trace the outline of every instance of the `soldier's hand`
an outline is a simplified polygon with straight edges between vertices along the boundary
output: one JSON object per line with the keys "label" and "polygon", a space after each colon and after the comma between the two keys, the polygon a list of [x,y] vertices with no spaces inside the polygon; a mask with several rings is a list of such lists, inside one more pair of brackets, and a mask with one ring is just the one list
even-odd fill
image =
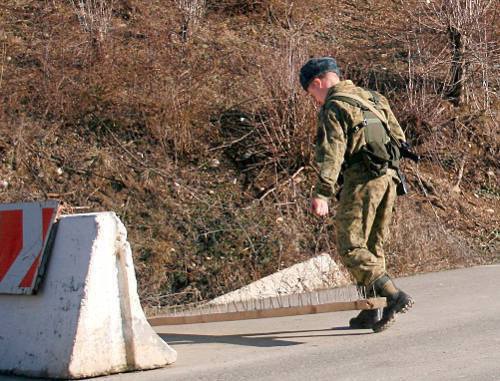
{"label": "soldier's hand", "polygon": [[328,203],[326,200],[319,198],[312,198],[311,207],[313,213],[318,216],[324,216],[328,215],[329,211]]}

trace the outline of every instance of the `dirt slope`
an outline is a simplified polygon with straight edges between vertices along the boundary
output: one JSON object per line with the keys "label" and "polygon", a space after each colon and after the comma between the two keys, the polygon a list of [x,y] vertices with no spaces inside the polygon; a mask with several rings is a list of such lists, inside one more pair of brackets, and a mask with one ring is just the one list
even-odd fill
{"label": "dirt slope", "polygon": [[404,163],[412,193],[399,200],[387,253],[391,272],[398,275],[498,261],[500,188],[499,184],[498,71],[497,10],[486,7],[480,19],[487,25],[479,35],[475,23],[458,25],[471,43],[464,48],[467,71],[461,104],[454,106],[447,97],[454,54],[445,27],[437,22],[443,9],[420,2],[324,1],[296,3],[284,0],[252,1],[155,1],[135,0],[95,1],[103,7],[92,8],[88,3],[10,0],[0,4],[0,202],[51,198],[62,199],[68,212],[115,210],[127,226],[134,250],[142,300],[151,307],[214,297],[326,250],[335,256],[333,217],[319,221],[307,211],[316,173],[312,152],[315,129],[315,109],[297,84],[297,71],[308,56],[336,55],[346,77],[382,92],[390,98],[395,112],[416,150],[423,156],[422,164]]}

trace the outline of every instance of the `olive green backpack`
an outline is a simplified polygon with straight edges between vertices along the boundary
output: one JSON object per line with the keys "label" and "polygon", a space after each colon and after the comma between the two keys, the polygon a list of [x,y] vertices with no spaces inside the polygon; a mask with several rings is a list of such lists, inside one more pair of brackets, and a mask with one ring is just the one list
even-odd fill
{"label": "olive green backpack", "polygon": [[364,119],[363,124],[353,128],[348,134],[352,134],[357,133],[362,127],[366,144],[361,150],[345,160],[347,167],[358,162],[364,162],[370,172],[376,177],[385,174],[388,168],[398,169],[401,156],[400,150],[401,144],[395,136],[391,132],[389,124],[387,119],[381,110],[377,109],[379,102],[379,96],[376,92],[371,92],[374,105],[360,97],[354,94],[338,92],[334,94],[332,98],[349,104],[362,110]]}

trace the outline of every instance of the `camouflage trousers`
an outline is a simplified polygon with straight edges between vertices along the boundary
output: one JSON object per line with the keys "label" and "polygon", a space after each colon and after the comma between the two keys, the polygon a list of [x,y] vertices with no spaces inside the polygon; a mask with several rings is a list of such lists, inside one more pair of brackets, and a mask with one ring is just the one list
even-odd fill
{"label": "camouflage trousers", "polygon": [[356,171],[356,168],[349,169],[344,176],[344,184],[341,193],[336,217],[337,247],[343,262],[356,280],[359,285],[369,286],[387,272],[383,247],[385,241],[388,236],[396,194],[396,172],[390,168],[386,174],[376,178],[367,178],[365,171]]}

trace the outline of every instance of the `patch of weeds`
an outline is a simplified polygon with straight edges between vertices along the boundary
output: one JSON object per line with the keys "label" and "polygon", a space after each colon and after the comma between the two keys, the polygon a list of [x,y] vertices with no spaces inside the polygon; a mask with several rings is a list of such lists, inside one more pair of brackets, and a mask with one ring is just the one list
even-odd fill
{"label": "patch of weeds", "polygon": [[153,251],[149,248],[147,248],[143,247],[140,251],[139,260],[146,262],[153,254]]}
{"label": "patch of weeds", "polygon": [[170,288],[172,292],[178,292],[184,289],[188,286],[190,282],[189,283],[188,277],[186,273],[181,271],[175,271],[170,273]]}
{"label": "patch of weeds", "polygon": [[483,197],[493,199],[499,199],[500,197],[500,188],[493,186],[484,185],[476,191],[476,194]]}

